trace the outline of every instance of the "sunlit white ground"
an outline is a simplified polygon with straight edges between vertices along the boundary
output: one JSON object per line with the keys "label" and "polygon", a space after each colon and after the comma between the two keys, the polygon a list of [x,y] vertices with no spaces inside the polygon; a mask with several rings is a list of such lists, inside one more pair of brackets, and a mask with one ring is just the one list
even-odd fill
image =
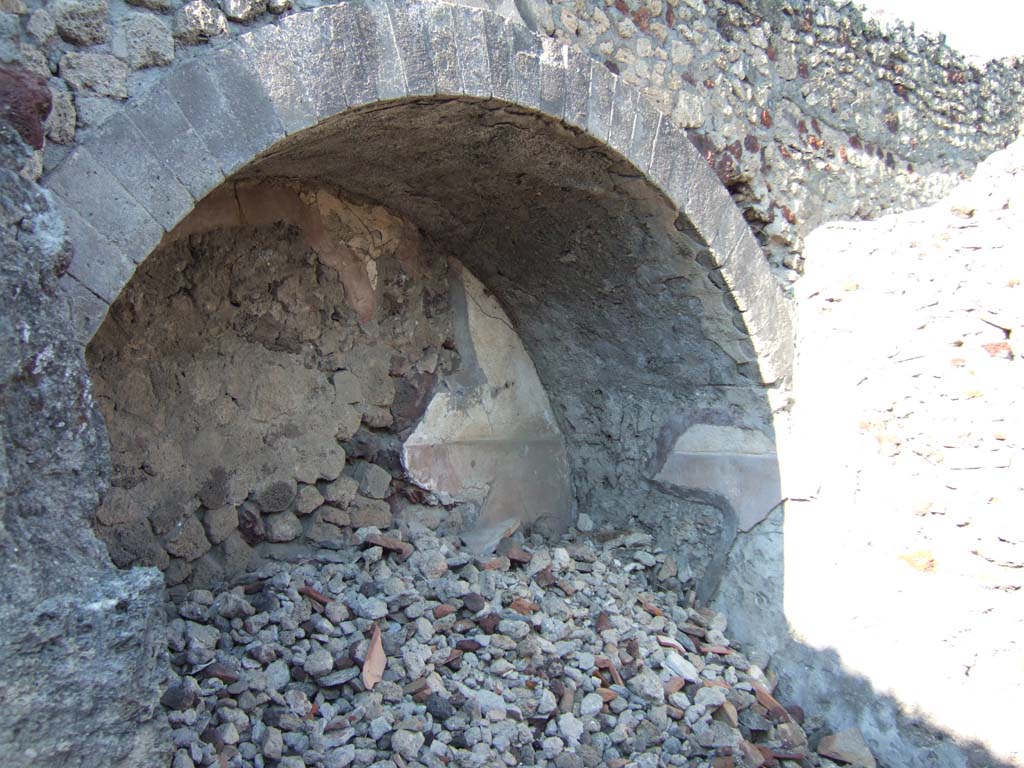
{"label": "sunlit white ground", "polygon": [[877,692],[893,694],[909,711],[960,737],[980,741],[999,758],[1024,766],[1019,703],[1024,700],[1024,358],[1024,139],[987,161],[972,181],[930,208],[859,224],[838,223],[821,228],[807,240],[807,274],[797,283],[799,335],[793,432],[783,451],[784,490],[791,498],[785,519],[785,607],[797,638],[817,648],[835,648],[847,668],[868,678]]}
{"label": "sunlit white ground", "polygon": [[973,61],[982,63],[994,58],[1024,55],[1024,37],[1020,32],[1024,16],[1024,5],[1012,0],[976,0],[966,3],[949,0],[860,0],[859,4],[867,8],[869,14],[884,22],[899,19],[914,23],[918,31],[946,35],[948,43]]}

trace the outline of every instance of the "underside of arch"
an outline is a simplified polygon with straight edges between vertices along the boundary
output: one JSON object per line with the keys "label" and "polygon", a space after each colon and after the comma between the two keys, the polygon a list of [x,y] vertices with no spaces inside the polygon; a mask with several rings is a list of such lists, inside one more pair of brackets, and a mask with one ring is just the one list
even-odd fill
{"label": "underside of arch", "polygon": [[[568,504],[606,524],[631,522],[668,534],[694,576],[713,586],[735,533],[754,524],[780,500],[770,412],[763,386],[786,378],[792,350],[782,297],[755,242],[727,193],[680,131],[605,68],[488,13],[436,3],[349,3],[291,16],[170,73],[149,95],[115,118],[46,179],[64,205],[75,253],[66,283],[88,337],[141,261],[159,244],[182,236],[201,219],[237,204],[239,217],[306,221],[308,206],[258,213],[260,199],[245,201],[246,189],[293,184],[331,185],[352,200],[384,205],[478,277],[521,337],[545,389],[567,451],[574,497]],[[377,311],[367,275],[354,264],[344,286],[365,320]]]}

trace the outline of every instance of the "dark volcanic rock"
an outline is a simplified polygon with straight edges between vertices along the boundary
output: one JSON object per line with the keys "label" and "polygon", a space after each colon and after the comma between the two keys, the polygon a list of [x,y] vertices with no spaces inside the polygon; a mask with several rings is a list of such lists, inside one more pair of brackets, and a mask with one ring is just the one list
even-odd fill
{"label": "dark volcanic rock", "polygon": [[71,767],[160,765],[168,735],[165,717],[158,709],[159,687],[167,671],[161,575],[153,569],[116,570],[88,524],[108,483],[109,458],[103,425],[94,407],[80,346],[69,338],[68,307],[58,287],[57,275],[67,258],[62,223],[44,192],[17,174],[29,155],[13,128],[0,122],[0,253],[0,288],[5,299],[0,342],[0,488],[0,627],[0,753],[9,768],[46,765]]}

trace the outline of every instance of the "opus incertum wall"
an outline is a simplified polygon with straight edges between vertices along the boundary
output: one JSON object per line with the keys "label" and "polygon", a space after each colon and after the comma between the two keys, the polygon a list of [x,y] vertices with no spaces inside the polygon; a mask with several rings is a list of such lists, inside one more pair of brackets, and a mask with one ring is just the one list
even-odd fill
{"label": "opus incertum wall", "polygon": [[[766,516],[781,499],[767,391],[787,378],[792,354],[791,328],[784,303],[766,261],[728,194],[681,130],[599,63],[487,12],[434,3],[350,2],[293,15],[174,68],[147,93],[113,116],[43,180],[63,217],[73,256],[61,285],[72,303],[76,337],[84,346],[139,265],[201,200],[219,187],[273,180],[327,183],[398,212],[466,265],[501,303],[532,357],[567,445],[575,508],[608,527],[621,523],[648,527],[679,553],[680,578],[709,596],[720,578],[733,540]],[[2,716],[23,726],[29,709],[36,729],[15,728],[8,764],[27,765],[39,760],[71,765],[158,764],[164,743],[153,714],[156,692],[149,684],[161,661],[136,648],[103,647],[108,669],[137,670],[132,683],[89,692],[97,709],[120,713],[69,739],[46,732],[47,714],[63,700],[44,678]],[[146,620],[150,633],[158,613],[137,607],[154,599],[150,590],[89,604],[101,623],[109,609],[126,622]],[[54,638],[26,632],[20,647],[27,653]],[[77,634],[92,630],[69,622],[60,647],[74,648]],[[58,685],[74,685],[73,664]],[[97,546],[76,556],[101,557]]]}

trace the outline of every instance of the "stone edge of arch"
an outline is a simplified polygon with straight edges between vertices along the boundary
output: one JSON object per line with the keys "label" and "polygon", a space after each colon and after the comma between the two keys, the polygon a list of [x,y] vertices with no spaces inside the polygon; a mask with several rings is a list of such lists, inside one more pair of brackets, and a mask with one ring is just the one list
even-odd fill
{"label": "stone edge of arch", "polygon": [[495,13],[431,0],[371,2],[352,0],[299,13],[242,35],[225,46],[170,70],[150,91],[114,115],[42,180],[59,201],[75,256],[62,282],[71,301],[75,335],[85,344],[102,322],[108,307],[147,256],[200,199],[234,173],[286,137],[345,111],[397,99],[440,95],[495,99],[528,108],[581,130],[620,154],[657,186],[688,221],[687,232],[703,246],[712,279],[729,290],[753,343],[762,383],[788,379],[793,360],[793,333],[789,310],[761,250],[728,193],[681,130],[637,91],[585,54],[533,33]]}

